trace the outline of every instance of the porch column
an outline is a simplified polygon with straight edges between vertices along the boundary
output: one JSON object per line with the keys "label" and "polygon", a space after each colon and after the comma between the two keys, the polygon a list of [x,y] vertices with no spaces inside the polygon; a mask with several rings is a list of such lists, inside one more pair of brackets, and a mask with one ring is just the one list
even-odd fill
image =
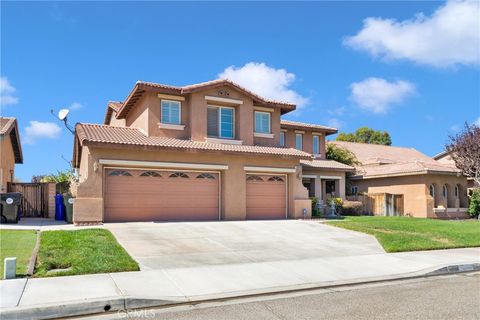
{"label": "porch column", "polygon": [[323,199],[322,186],[321,179],[318,177],[317,177],[313,179],[314,181],[314,188],[315,196],[318,200],[322,200]]}
{"label": "porch column", "polygon": [[339,197],[342,199],[345,199],[345,191],[346,187],[345,182],[345,176],[341,176],[338,182],[339,185],[338,196]]}

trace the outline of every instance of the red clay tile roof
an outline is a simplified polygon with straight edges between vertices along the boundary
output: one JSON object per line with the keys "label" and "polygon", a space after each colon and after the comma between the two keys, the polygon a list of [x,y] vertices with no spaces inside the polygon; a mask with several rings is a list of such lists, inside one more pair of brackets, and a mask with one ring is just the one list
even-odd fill
{"label": "red clay tile roof", "polygon": [[282,114],[296,109],[295,104],[263,98],[251,91],[227,79],[218,79],[214,80],[185,86],[174,86],[156,83],[141,81],[137,81],[134,87],[125,100],[123,105],[117,113],[117,118],[124,118],[130,110],[141,97],[145,91],[149,88],[157,89],[160,92],[170,94],[184,95],[195,91],[224,86],[229,86],[249,96],[257,103],[263,105],[281,108],[281,112]]}
{"label": "red clay tile roof", "polygon": [[356,169],[355,168],[333,160],[331,160],[313,159],[315,160],[300,160],[300,164],[301,163],[303,167],[309,168],[324,169],[329,169],[345,171],[353,171]]}
{"label": "red clay tile roof", "polygon": [[314,129],[318,130],[325,131],[329,134],[333,134],[338,132],[339,131],[335,128],[321,125],[308,123],[293,121],[281,119],[281,127],[283,128],[304,129]]}
{"label": "red clay tile roof", "polygon": [[109,101],[107,105],[106,114],[105,113],[104,124],[108,125],[109,123],[110,125],[110,121],[112,113],[118,113],[118,112],[123,105],[123,103],[118,101]]}
{"label": "red clay tile roof", "polygon": [[80,123],[76,125],[76,132],[81,146],[85,144],[111,144],[127,146],[133,146],[169,149],[218,151],[230,153],[236,153],[277,156],[294,158],[307,159],[311,158],[311,154],[291,148],[284,148],[257,146],[222,144],[195,141],[155,136],[148,136],[138,129],[129,127],[119,127],[107,125],[89,124]]}
{"label": "red clay tile roof", "polygon": [[10,135],[12,146],[14,153],[15,163],[19,163],[19,164],[23,163],[23,155],[20,140],[17,121],[15,117],[0,117],[0,136]]}
{"label": "red clay tile roof", "polygon": [[328,142],[345,148],[353,153],[361,163],[356,169],[356,174],[358,177],[369,178],[403,175],[423,174],[427,173],[448,174],[460,175],[461,171],[451,165],[443,164],[412,148],[389,146],[370,144],[336,141]]}

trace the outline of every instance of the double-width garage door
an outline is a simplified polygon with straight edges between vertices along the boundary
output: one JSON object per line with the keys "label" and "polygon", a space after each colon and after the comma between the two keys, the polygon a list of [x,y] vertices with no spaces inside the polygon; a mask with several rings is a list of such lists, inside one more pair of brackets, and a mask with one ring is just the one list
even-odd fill
{"label": "double-width garage door", "polygon": [[186,221],[219,220],[219,177],[218,173],[202,172],[173,171],[139,170],[121,169],[106,169],[104,197],[105,204],[104,217],[104,222],[139,221]]}
{"label": "double-width garage door", "polygon": [[249,174],[246,178],[246,201],[247,219],[285,219],[286,217],[286,176],[262,175]]}

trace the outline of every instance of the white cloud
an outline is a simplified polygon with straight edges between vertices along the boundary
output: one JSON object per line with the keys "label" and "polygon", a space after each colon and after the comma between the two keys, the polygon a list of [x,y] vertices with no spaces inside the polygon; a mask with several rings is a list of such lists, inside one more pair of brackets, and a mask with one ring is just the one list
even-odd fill
{"label": "white cloud", "polygon": [[12,86],[9,81],[6,77],[0,77],[0,105],[3,106],[8,105],[17,104],[19,99],[14,94],[16,90],[15,87]]}
{"label": "white cloud", "polygon": [[449,131],[455,132],[459,132],[460,130],[460,125],[456,124],[452,125],[449,129],[451,130]]}
{"label": "white cloud", "polygon": [[458,64],[467,65],[480,65],[480,33],[479,29],[480,13],[480,1],[448,1],[445,5],[441,6],[430,16],[426,16],[422,13],[416,15],[413,19],[401,21],[371,17],[364,20],[363,28],[354,36],[345,39],[344,44],[355,49],[367,51],[373,56],[389,59],[406,59],[421,64],[431,65],[437,67],[444,67]]}
{"label": "white cloud", "polygon": [[388,82],[386,79],[371,77],[359,82],[355,82],[350,85],[351,91],[350,99],[359,106],[366,110],[376,113],[386,113],[392,105],[400,103],[408,96],[415,92],[415,86],[411,83],[406,81],[400,80],[393,82]]}
{"label": "white cloud", "polygon": [[480,117],[478,117],[478,118],[474,123],[475,125],[480,127]]}
{"label": "white cloud", "polygon": [[346,109],[346,108],[342,106],[343,107],[340,107],[332,109],[327,110],[327,113],[331,115],[341,116],[345,113]]}
{"label": "white cloud", "polygon": [[299,109],[308,103],[308,98],[306,98],[290,88],[291,84],[295,81],[295,75],[286,71],[285,69],[278,69],[272,68],[262,63],[250,62],[241,67],[229,66],[222,72],[218,74],[218,78],[230,80],[265,98],[287,102],[295,103]]}
{"label": "white cloud", "polygon": [[328,120],[328,126],[333,127],[338,129],[344,126],[344,122],[336,118],[332,118]]}
{"label": "white cloud", "polygon": [[24,142],[27,144],[33,144],[36,140],[41,139],[53,139],[58,138],[61,132],[61,127],[55,123],[51,122],[30,121],[30,125],[25,128],[25,135]]}
{"label": "white cloud", "polygon": [[81,103],[77,102],[73,102],[68,108],[70,110],[75,110],[83,108],[83,105]]}

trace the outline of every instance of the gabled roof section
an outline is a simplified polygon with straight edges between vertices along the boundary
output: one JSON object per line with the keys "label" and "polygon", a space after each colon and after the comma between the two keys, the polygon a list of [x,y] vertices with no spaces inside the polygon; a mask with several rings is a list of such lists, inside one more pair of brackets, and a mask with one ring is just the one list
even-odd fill
{"label": "gabled roof section", "polygon": [[330,143],[345,148],[355,154],[358,161],[362,163],[356,167],[356,177],[365,179],[372,178],[387,177],[405,175],[432,174],[438,174],[461,175],[461,171],[454,166],[441,163],[433,159],[413,148],[390,146],[371,144],[336,141],[331,141]]}
{"label": "gabled roof section", "polygon": [[296,109],[296,105],[291,103],[273,100],[264,98],[245,88],[227,79],[219,79],[201,83],[183,86],[174,86],[156,83],[141,81],[137,81],[134,87],[125,100],[117,115],[119,119],[125,118],[129,111],[134,107],[136,103],[143,95],[146,91],[151,90],[161,93],[176,95],[184,95],[198,91],[210,89],[225,86],[230,87],[252,98],[256,104],[264,106],[281,108],[281,115]]}
{"label": "gabled roof section", "polygon": [[248,154],[258,156],[263,156],[261,155],[289,158],[304,159],[311,159],[311,154],[291,148],[288,148],[222,144],[212,143],[155,136],[148,136],[140,130],[130,127],[121,127],[106,125],[77,123],[75,130],[74,163],[78,168],[79,162],[80,150],[83,145],[93,145],[107,147],[133,148],[157,150],[169,150],[218,152],[236,154]]}
{"label": "gabled roof section", "polygon": [[16,118],[10,117],[0,117],[0,137],[10,136],[15,159],[15,163],[19,164],[23,163],[23,155],[20,140],[18,128],[18,124]]}
{"label": "gabled roof section", "polygon": [[331,127],[321,125],[294,121],[286,120],[282,119],[281,122],[281,128],[287,128],[305,130],[315,130],[322,131],[326,133],[326,135],[334,134],[338,132],[338,129]]}
{"label": "gabled roof section", "polygon": [[315,160],[300,160],[301,165],[306,168],[321,169],[335,170],[342,171],[346,171],[351,172],[355,171],[355,168],[333,160],[317,159],[313,159]]}
{"label": "gabled roof section", "polygon": [[109,101],[107,105],[106,112],[104,120],[104,124],[109,125],[110,123],[112,114],[117,114],[120,109],[123,105],[123,103],[118,101]]}

